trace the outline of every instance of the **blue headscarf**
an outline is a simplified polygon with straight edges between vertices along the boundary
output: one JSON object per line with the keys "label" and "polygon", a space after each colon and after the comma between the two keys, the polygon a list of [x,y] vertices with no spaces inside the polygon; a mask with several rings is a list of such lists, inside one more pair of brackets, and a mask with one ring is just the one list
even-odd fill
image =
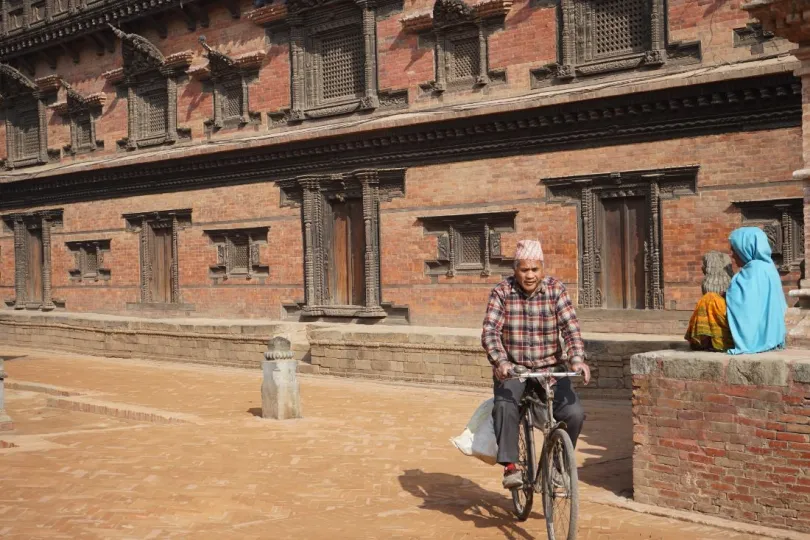
{"label": "blue headscarf", "polygon": [[766,236],[762,230],[756,227],[743,227],[732,232],[730,239],[731,247],[745,265],[733,278],[726,294],[728,320],[735,346],[729,353],[734,354],[757,353],[784,347],[786,335],[785,316],[787,307],[779,275],[771,256],[771,249]]}

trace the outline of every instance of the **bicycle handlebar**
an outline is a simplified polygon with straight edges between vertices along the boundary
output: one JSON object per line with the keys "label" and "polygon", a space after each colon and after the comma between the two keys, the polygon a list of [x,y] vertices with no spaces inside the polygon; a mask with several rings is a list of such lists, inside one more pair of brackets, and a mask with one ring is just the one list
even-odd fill
{"label": "bicycle handlebar", "polygon": [[536,372],[516,373],[512,371],[508,374],[510,379],[527,379],[527,378],[544,379],[582,376],[581,372]]}

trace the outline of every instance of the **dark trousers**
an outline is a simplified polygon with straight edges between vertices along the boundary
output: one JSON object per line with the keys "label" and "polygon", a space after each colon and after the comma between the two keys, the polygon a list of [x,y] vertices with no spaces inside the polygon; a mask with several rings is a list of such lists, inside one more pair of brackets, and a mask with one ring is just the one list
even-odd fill
{"label": "dark trousers", "polygon": [[[493,416],[495,433],[498,443],[497,461],[501,464],[516,463],[518,459],[519,403],[528,382],[515,379],[500,382],[496,379],[494,383],[494,401]],[[581,402],[572,387],[570,379],[560,379],[555,387],[554,392],[553,413],[556,420],[565,422],[566,430],[575,446],[583,425],[585,416]]]}

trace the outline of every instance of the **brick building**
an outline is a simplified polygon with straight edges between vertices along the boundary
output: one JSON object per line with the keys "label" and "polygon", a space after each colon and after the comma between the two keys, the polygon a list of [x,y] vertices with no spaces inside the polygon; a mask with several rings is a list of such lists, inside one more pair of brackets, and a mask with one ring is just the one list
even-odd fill
{"label": "brick building", "polygon": [[5,169],[0,176],[0,295],[9,309],[343,320],[465,326],[479,325],[489,288],[510,270],[516,239],[537,236],[544,242],[548,271],[564,280],[582,308],[690,310],[700,294],[701,256],[710,249],[726,250],[729,231],[745,222],[763,226],[771,239],[786,289],[797,289],[804,263],[803,185],[791,175],[802,166],[802,99],[790,43],[763,30],[735,1],[667,0],[440,0],[280,0],[260,6],[238,1],[9,0],[2,4],[0,35],[1,150]]}

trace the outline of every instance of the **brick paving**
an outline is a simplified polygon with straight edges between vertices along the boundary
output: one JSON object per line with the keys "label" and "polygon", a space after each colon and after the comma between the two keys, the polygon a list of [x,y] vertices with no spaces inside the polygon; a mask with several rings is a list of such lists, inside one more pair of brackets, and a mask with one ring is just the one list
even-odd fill
{"label": "brick paving", "polygon": [[[13,434],[0,434],[0,440],[17,447],[0,448],[0,539],[59,538],[454,538],[546,538],[541,505],[527,522],[517,523],[510,514],[511,503],[500,486],[499,470],[461,455],[447,440],[458,433],[487,391],[391,384],[316,376],[301,376],[304,419],[277,423],[259,418],[261,373],[257,371],[78,356],[4,347],[3,354],[8,375],[7,408],[17,427]],[[631,421],[628,403],[587,401],[588,419],[578,451],[581,482],[580,539],[754,539],[760,536],[639,513],[596,502],[630,488]],[[76,393],[68,399],[92,402],[91,412],[55,405],[54,395],[64,390]],[[173,417],[177,423],[159,423]]]}

